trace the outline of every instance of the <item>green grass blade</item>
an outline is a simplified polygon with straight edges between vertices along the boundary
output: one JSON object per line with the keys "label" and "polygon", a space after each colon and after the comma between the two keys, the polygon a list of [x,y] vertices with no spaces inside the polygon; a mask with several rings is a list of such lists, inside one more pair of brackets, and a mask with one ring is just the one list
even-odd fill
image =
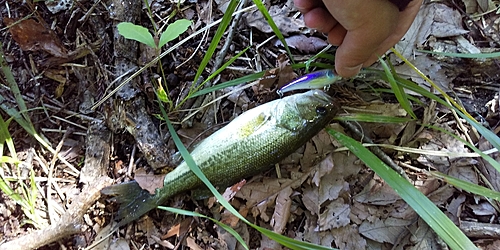
{"label": "green grass blade", "polygon": [[337,116],[333,119],[339,121],[347,121],[366,122],[387,123],[403,123],[411,121],[413,121],[413,119],[404,117],[400,117],[388,116],[374,114],[354,113],[350,113],[352,114]]}
{"label": "green grass blade", "polygon": [[457,140],[465,144],[466,145],[476,153],[480,155],[482,159],[486,161],[490,164],[500,173],[500,162],[494,159],[490,156],[484,153],[476,147],[467,141],[456,135],[446,130],[439,127],[429,125],[428,127],[429,127],[447,134],[453,137]]}
{"label": "green grass blade", "polygon": [[207,50],[205,55],[201,62],[196,74],[193,83],[197,83],[199,78],[212,58],[217,47],[232,18],[232,14],[233,14],[240,1],[236,0],[231,0],[228,6],[220,24],[214,36],[213,37],[208,49]]}
{"label": "green grass blade", "polygon": [[434,100],[443,105],[447,107],[456,111],[458,115],[464,119],[472,126],[493,145],[493,146],[500,151],[500,138],[495,134],[491,131],[483,126],[470,116],[463,113],[462,109],[456,108],[434,94],[430,92],[408,80],[404,79],[400,77],[396,77],[396,81],[404,87],[430,99]]}
{"label": "green grass blade", "polygon": [[339,142],[345,146],[369,167],[400,195],[402,199],[406,201],[433,230],[449,245],[451,249],[478,249],[454,223],[440,210],[424,195],[410,183],[385,164],[370,151],[362,146],[360,143],[345,135],[332,129],[327,129],[328,133],[332,136]]}
{"label": "green grass blade", "polygon": [[[197,96],[208,93],[211,93],[206,91],[208,89],[214,89],[213,87],[218,86],[220,85],[216,85],[205,89],[200,91],[202,91],[203,91],[202,94],[199,94],[200,90],[199,92],[198,90],[206,83],[212,79],[219,74],[230,65],[238,58],[247,51],[250,47],[247,47],[236,55],[234,56],[218,69],[208,77],[205,81],[200,84],[200,86],[197,86],[194,94],[188,97],[189,98]],[[214,90],[219,90],[221,88],[214,88],[216,89]],[[181,105],[180,103],[179,106]]]}
{"label": "green grass blade", "polygon": [[2,151],[1,149],[0,154],[3,158],[3,143],[7,144],[7,148],[9,149],[10,155],[13,157],[9,157],[14,161],[10,162],[10,160],[4,162],[7,162],[18,164],[19,162],[12,138],[9,132],[8,127],[10,123],[11,119],[9,119],[6,123],[0,113],[0,143],[2,147]]}
{"label": "green grass blade", "polygon": [[292,64],[294,64],[293,56],[287,44],[283,35],[277,26],[267,10],[262,1],[258,0],[253,0],[254,3],[263,15],[273,31],[278,38],[284,46],[286,51],[287,51],[289,59],[291,60]]}
{"label": "green grass blade", "polygon": [[20,161],[19,160],[12,157],[6,156],[0,156],[0,163],[5,163],[16,164],[16,165],[20,163],[22,162]]}
{"label": "green grass blade", "polygon": [[218,84],[208,88],[203,89],[199,91],[198,91],[191,96],[189,97],[191,98],[203,95],[211,92],[214,91],[241,84],[257,80],[265,76],[265,71],[261,71],[263,72],[260,72],[248,75],[235,79],[222,83]]}
{"label": "green grass blade", "polygon": [[3,43],[0,40],[0,65],[2,69],[2,71],[9,85],[9,87],[14,96],[20,112],[24,118],[30,124],[32,123],[29,116],[28,115],[27,111],[27,107],[22,97],[21,93],[10,68],[6,61],[4,59]]}
{"label": "green grass blade", "polygon": [[416,51],[431,54],[433,54],[451,57],[464,58],[478,59],[495,58],[500,58],[500,52],[486,53],[473,53],[469,54],[461,53],[449,53],[433,51],[422,50],[418,50]]}
{"label": "green grass blade", "polygon": [[[391,51],[402,60],[411,68],[421,77],[426,81],[436,90],[448,101],[453,104],[453,106],[460,110],[462,113],[473,119],[471,115],[461,106],[455,101],[444,91],[431,80],[403,56],[396,50],[393,48],[391,48]],[[416,85],[415,83],[411,82],[411,85]]]}
{"label": "green grass blade", "polygon": [[417,118],[413,111],[412,106],[408,99],[403,87],[397,83],[391,70],[387,64],[384,60],[380,59],[379,61],[383,67],[388,81],[395,95],[401,106],[411,117],[415,119]]}
{"label": "green grass blade", "polygon": [[30,207],[29,206],[26,200],[19,194],[14,191],[9,185],[9,182],[7,181],[2,173],[0,173],[0,190],[6,195],[19,205],[21,206],[23,210]]}
{"label": "green grass blade", "polygon": [[433,176],[446,182],[458,188],[468,192],[486,197],[499,201],[500,201],[500,192],[495,191],[479,185],[466,181],[435,171],[428,172]]}

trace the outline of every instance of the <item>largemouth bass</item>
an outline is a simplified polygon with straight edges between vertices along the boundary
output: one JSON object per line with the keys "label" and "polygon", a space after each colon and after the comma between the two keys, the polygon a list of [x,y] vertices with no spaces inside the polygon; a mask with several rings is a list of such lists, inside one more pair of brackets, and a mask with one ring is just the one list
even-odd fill
{"label": "largemouth bass", "polygon": [[[244,178],[260,173],[298,149],[328,124],[337,113],[338,107],[330,96],[319,90],[312,90],[305,93],[293,95],[264,104],[249,110],[240,115],[224,127],[202,141],[190,154],[205,175],[214,185],[224,188],[237,182]],[[124,225],[138,218],[142,215],[162,204],[169,198],[182,192],[202,187],[203,183],[190,170],[186,163],[182,162],[179,166],[165,176],[163,187],[156,190],[154,195],[143,189],[134,181],[119,184],[104,188],[101,193],[108,195],[113,195],[116,202],[121,203],[115,219],[118,223],[117,227]]]}

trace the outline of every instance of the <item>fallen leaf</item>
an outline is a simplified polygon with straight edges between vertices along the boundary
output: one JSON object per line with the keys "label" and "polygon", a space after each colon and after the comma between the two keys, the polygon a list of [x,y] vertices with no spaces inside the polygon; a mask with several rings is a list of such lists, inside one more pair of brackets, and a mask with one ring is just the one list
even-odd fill
{"label": "fallen leaf", "polygon": [[425,249],[439,249],[442,247],[437,244],[435,233],[421,218],[419,218],[416,230],[412,230],[411,234],[410,232],[411,238],[410,236],[409,242],[413,243],[413,246],[409,247],[408,249],[414,250]]}
{"label": "fallen leaf", "polygon": [[348,226],[332,229],[330,233],[334,236],[336,247],[340,249],[367,249],[366,241],[359,233],[358,229],[356,225],[346,225]]}
{"label": "fallen leaf", "polygon": [[318,222],[319,226],[319,230],[324,231],[331,229],[336,228],[342,227],[348,225],[350,222],[349,214],[350,216],[350,205],[344,203],[343,199],[338,199],[333,201],[325,207],[323,212],[319,216]]}
{"label": "fallen leaf", "polygon": [[463,29],[462,22],[462,17],[459,11],[444,4],[437,3],[429,5],[430,11],[428,14],[427,18],[432,20],[431,28],[429,31],[429,35],[440,38],[445,37],[450,37],[454,36],[461,35],[468,33],[469,31]]}
{"label": "fallen leaf", "polygon": [[467,206],[472,209],[472,210],[475,215],[482,216],[489,216],[496,215],[497,213],[495,209],[490,203],[486,202],[482,202],[478,204],[468,204]]}
{"label": "fallen leaf", "polygon": [[222,214],[221,213],[221,217],[220,221],[225,224],[228,225],[232,226],[230,227],[235,227],[239,221],[239,218],[237,217],[233,214],[227,210],[224,210]]}
{"label": "fallen leaf", "polygon": [[60,41],[57,37],[51,30],[47,29],[41,24],[32,19],[23,20],[15,24],[16,20],[9,18],[4,18],[4,22],[7,26],[11,26],[8,31],[12,34],[12,37],[19,45],[22,50],[27,51],[35,51],[42,50],[56,57],[60,57],[64,58],[68,57],[68,53]]}
{"label": "fallen leaf", "polygon": [[270,223],[273,228],[274,232],[278,233],[282,233],[286,227],[288,220],[290,216],[290,208],[292,203],[291,196],[293,192],[292,187],[287,187],[280,191],[276,199],[276,203],[275,207],[274,212],[271,219],[271,223]]}
{"label": "fallen leaf", "polygon": [[278,179],[264,179],[263,182],[257,183],[256,182],[247,184],[236,194],[236,197],[247,200],[246,206],[250,208],[253,216],[255,217],[259,216],[266,222],[270,220],[269,216],[266,212],[268,206],[272,205],[277,195],[277,192],[282,188],[280,183]]}
{"label": "fallen leaf", "polygon": [[187,234],[190,230],[190,228],[194,221],[192,217],[190,217],[183,220],[179,223],[171,227],[170,230],[168,230],[166,234],[164,234],[161,238],[161,240],[164,240],[169,238],[173,236],[182,237]]}
{"label": "fallen leaf", "polygon": [[158,228],[156,228],[151,217],[147,216],[143,216],[137,223],[138,226],[137,229],[139,231],[145,232],[146,237],[149,245],[156,243],[154,239],[150,236],[155,235],[159,235]]}
{"label": "fallen leaf", "polygon": [[186,246],[187,246],[192,250],[202,250],[204,249],[197,244],[195,239],[190,236],[189,235],[186,239]]}
{"label": "fallen leaf", "polygon": [[[300,34],[301,35],[296,35],[285,38],[285,40],[288,46],[292,48],[296,49],[304,53],[314,53],[319,51],[326,47],[328,44],[325,40],[314,36],[308,37],[304,35]],[[274,43],[275,46],[283,46],[282,42],[280,40],[276,40]]]}
{"label": "fallen leaf", "polygon": [[454,222],[458,222],[458,217],[459,219],[461,214],[463,203],[465,202],[466,198],[467,197],[463,194],[460,194],[458,197],[454,198],[451,200],[446,208],[446,211],[450,213],[453,216]]}
{"label": "fallen leaf", "polygon": [[312,182],[317,186],[319,187],[320,185],[320,181],[322,177],[330,173],[333,169],[334,165],[331,153],[330,155],[329,155],[319,163],[318,169],[314,174],[312,178]]}
{"label": "fallen leaf", "polygon": [[[280,8],[279,6],[274,5],[269,8],[268,11],[271,17],[281,32],[285,35],[292,32],[298,32],[305,27],[303,20],[294,18],[292,17],[288,17],[288,11]],[[246,14],[245,19],[248,26],[253,27],[265,33],[272,33],[273,31],[265,18],[259,10],[253,10],[255,11]]]}
{"label": "fallen leaf", "polygon": [[149,174],[142,168],[141,168],[136,171],[135,176],[135,180],[139,185],[142,188],[148,191],[152,194],[154,194],[156,189],[158,188],[162,188],[164,183],[163,181],[165,176],[165,174],[157,175],[151,173]]}
{"label": "fallen leaf", "polygon": [[361,203],[365,203],[373,205],[388,205],[393,203],[401,199],[401,197],[388,185],[376,175],[365,187],[362,192],[361,192],[354,197],[354,201],[355,200]]}
{"label": "fallen leaf", "polygon": [[360,225],[359,229],[359,233],[364,236],[374,241],[382,243],[388,243],[395,244],[398,240],[400,236],[403,232],[407,231],[407,226],[411,224],[413,221],[394,218],[388,218],[384,220],[376,219],[376,221],[372,223],[367,221],[365,221]]}
{"label": "fallen leaf", "polygon": [[246,184],[246,180],[244,179],[239,182],[235,184],[230,187],[227,188],[223,194],[224,199],[230,201],[236,194],[236,193],[240,191],[242,187]]}

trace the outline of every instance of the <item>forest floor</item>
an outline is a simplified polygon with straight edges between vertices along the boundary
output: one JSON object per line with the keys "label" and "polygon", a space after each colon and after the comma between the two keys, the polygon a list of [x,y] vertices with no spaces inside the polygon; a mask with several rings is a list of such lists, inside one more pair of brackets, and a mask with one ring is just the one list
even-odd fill
{"label": "forest floor", "polygon": [[[276,88],[306,73],[303,69],[292,70],[292,62],[305,63],[328,45],[324,35],[307,28],[290,0],[266,1],[266,7],[291,48],[291,58],[260,12],[248,1],[247,9],[235,17],[201,74],[204,80],[242,50],[249,48],[228,67],[206,84],[212,86],[264,71],[264,76],[246,85],[231,86],[208,94],[188,99],[200,66],[219,25],[213,23],[222,18],[228,1],[154,1],[147,8],[141,0],[131,4],[123,1],[22,1],[0,0],[0,34],[4,60],[0,100],[2,155],[0,173],[0,249],[28,248],[51,249],[157,249],[243,249],[234,237],[208,219],[180,215],[156,209],[116,231],[110,227],[117,206],[99,191],[106,186],[134,179],[149,191],[161,186],[164,175],[176,166],[175,154],[177,149],[163,120],[155,94],[158,84],[162,84],[170,102],[165,104],[168,114],[184,144],[189,149],[245,111],[278,98]],[[326,132],[322,131],[298,150],[268,171],[236,184],[227,190],[225,196],[238,211],[252,223],[297,240],[343,249],[441,249],[444,243],[400,196],[369,168]],[[382,122],[352,122],[362,133],[357,134],[335,119],[329,126],[359,139],[360,135],[372,140],[394,164],[400,167],[409,180],[453,221],[478,246],[484,249],[500,249],[500,203],[456,188],[439,178],[428,175],[426,171],[432,170],[500,191],[500,173],[454,136],[421,124],[433,125],[472,143],[499,162],[500,156],[489,142],[449,109],[413,92],[409,92],[417,118],[394,123]],[[498,135],[500,131],[500,66],[498,58],[462,58],[424,53],[420,50],[469,54],[498,52],[500,48],[500,11],[494,1],[447,1],[424,4],[412,27],[396,49],[449,95],[486,128]],[[342,106],[339,118],[355,114],[368,114],[409,119],[409,114],[389,91],[390,85],[381,79],[361,78],[342,80],[327,90]],[[279,244],[262,235],[230,213],[213,198],[198,200],[184,192],[168,200],[166,206],[197,212],[221,221],[235,229],[251,249],[282,249]],[[159,51],[118,35],[117,24],[124,21],[143,26],[153,33],[180,19],[192,20],[187,30]],[[440,94],[406,64],[390,53],[385,58],[394,65],[395,72],[434,93]],[[7,81],[6,68],[12,72],[18,91]],[[176,46],[178,42],[210,25],[214,26]],[[325,56],[315,62],[331,66],[331,57]],[[160,53],[172,49],[158,61],[151,63]],[[334,56],[334,47],[325,53]],[[13,149],[7,141],[11,136]],[[372,69],[382,69],[378,63]]]}

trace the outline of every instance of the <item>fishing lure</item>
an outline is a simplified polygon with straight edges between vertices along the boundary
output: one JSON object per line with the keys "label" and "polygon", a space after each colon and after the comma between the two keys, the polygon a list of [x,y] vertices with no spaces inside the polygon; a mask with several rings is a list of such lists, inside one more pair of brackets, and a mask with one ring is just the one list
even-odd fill
{"label": "fishing lure", "polygon": [[277,92],[281,97],[285,93],[290,91],[302,89],[319,89],[330,85],[343,78],[335,73],[334,69],[324,69],[307,74],[291,82],[277,90]]}

